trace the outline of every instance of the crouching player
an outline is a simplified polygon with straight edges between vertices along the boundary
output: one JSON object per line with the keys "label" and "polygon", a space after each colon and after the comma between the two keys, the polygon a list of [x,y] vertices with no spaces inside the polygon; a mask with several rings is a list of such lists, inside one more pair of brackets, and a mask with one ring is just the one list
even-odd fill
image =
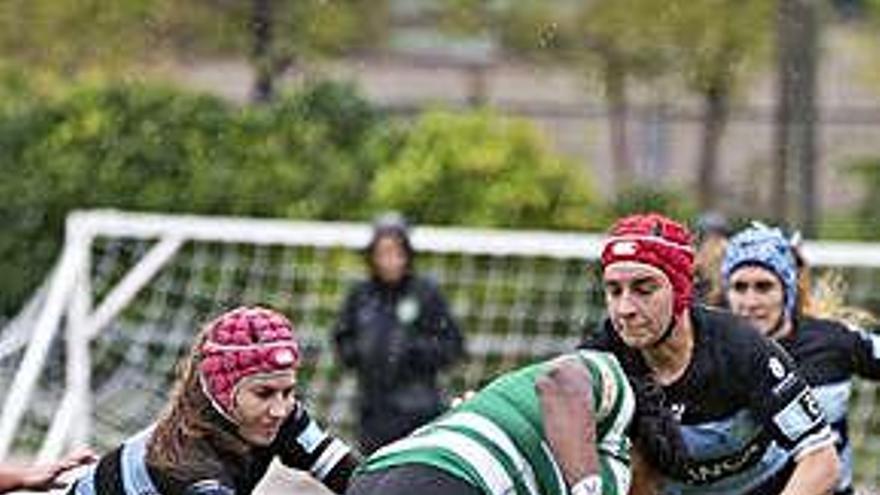
{"label": "crouching player", "polygon": [[634,410],[634,395],[618,362],[610,353],[582,350],[504,374],[444,415],[409,435],[378,450],[360,466],[346,494],[351,495],[400,495],[407,494],[430,495],[539,495],[624,495],[629,489],[629,443],[626,432]]}

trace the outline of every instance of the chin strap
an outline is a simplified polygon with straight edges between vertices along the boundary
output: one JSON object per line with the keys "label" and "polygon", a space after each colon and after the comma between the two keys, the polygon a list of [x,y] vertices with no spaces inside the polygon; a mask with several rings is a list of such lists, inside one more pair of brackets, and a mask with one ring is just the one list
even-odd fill
{"label": "chin strap", "polygon": [[771,329],[767,334],[767,337],[774,339],[781,336],[782,331],[784,330],[784,325],[786,321],[786,316],[784,311],[780,316],[777,321]]}
{"label": "chin strap", "polygon": [[673,317],[664,332],[650,347],[658,347],[667,341],[672,335],[677,323],[678,319],[677,317]]}

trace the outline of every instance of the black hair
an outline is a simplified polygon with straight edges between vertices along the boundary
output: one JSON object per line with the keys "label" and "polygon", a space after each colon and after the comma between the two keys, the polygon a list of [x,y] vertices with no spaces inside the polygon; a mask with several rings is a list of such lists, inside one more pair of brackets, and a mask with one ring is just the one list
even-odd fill
{"label": "black hair", "polygon": [[371,270],[375,273],[375,268],[373,264],[373,254],[376,246],[379,240],[385,237],[393,237],[398,240],[406,255],[407,259],[407,271],[411,270],[415,253],[410,238],[410,226],[406,218],[397,212],[387,212],[376,217],[373,223],[373,229],[372,236],[364,251],[364,255],[367,263]]}
{"label": "black hair", "polygon": [[629,430],[630,437],[636,446],[652,466],[665,475],[677,479],[687,479],[687,466],[689,454],[681,434],[680,424],[665,399],[665,395],[661,387],[649,378],[630,375],[629,380],[636,397],[636,408]]}

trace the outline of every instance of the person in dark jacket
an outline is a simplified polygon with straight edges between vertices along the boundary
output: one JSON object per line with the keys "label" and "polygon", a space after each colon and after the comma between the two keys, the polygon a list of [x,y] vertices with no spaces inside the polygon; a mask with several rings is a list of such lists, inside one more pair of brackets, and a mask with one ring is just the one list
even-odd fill
{"label": "person in dark jacket", "polygon": [[409,239],[408,224],[399,214],[386,214],[375,222],[372,238],[364,253],[371,277],[356,284],[347,295],[334,331],[334,341],[338,357],[344,367],[353,369],[357,375],[359,392],[359,440],[361,452],[367,453],[404,436],[417,427],[431,420],[446,408],[446,400],[437,382],[439,372],[463,356],[463,338],[438,287],[431,281],[416,274],[414,268],[414,251]]}

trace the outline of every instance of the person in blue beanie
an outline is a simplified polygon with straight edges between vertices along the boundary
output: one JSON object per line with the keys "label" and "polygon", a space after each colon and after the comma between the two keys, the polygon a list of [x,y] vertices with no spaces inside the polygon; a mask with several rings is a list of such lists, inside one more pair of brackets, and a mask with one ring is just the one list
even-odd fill
{"label": "person in blue beanie", "polygon": [[780,229],[756,223],[731,237],[721,268],[727,299],[733,312],[747,319],[763,334],[775,340],[794,358],[804,378],[812,388],[836,436],[835,444],[841,463],[840,475],[834,494],[852,494],[853,462],[847,422],[848,403],[854,375],[880,380],[880,337],[858,328],[850,328],[842,322],[830,319],[812,317],[799,311],[798,268],[796,254],[790,241]]}

